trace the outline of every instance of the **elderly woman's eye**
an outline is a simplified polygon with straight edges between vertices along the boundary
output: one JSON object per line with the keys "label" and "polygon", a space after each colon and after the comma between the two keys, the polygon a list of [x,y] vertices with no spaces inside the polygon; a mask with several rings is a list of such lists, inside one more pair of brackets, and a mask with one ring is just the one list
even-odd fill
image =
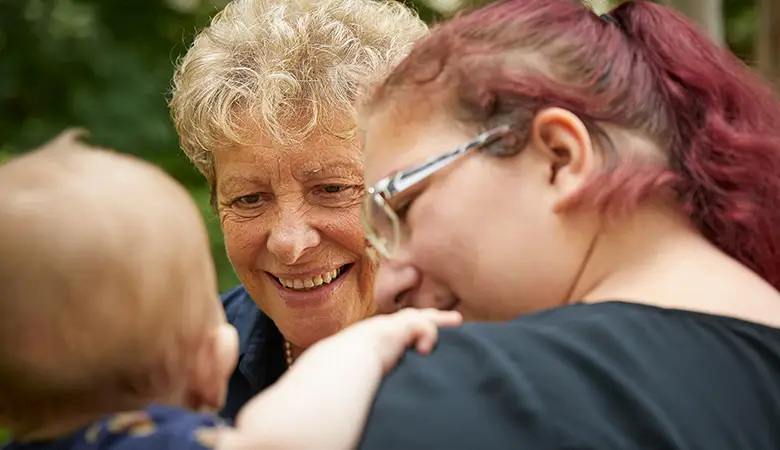
{"label": "elderly woman's eye", "polygon": [[238,197],[232,202],[234,205],[241,206],[255,206],[263,201],[263,194],[256,193],[258,194],[251,194]]}
{"label": "elderly woman's eye", "polygon": [[329,197],[335,197],[342,198],[362,195],[362,186],[356,186],[344,184],[331,184],[327,185],[321,185],[316,187],[315,192],[319,195]]}
{"label": "elderly woman's eye", "polygon": [[343,191],[346,187],[342,185],[327,185],[322,187],[323,191],[327,193],[338,193]]}
{"label": "elderly woman's eye", "polygon": [[362,185],[359,186],[347,184],[325,184],[317,186],[311,191],[312,201],[326,207],[344,207],[352,205],[359,201],[362,196],[363,190]]}

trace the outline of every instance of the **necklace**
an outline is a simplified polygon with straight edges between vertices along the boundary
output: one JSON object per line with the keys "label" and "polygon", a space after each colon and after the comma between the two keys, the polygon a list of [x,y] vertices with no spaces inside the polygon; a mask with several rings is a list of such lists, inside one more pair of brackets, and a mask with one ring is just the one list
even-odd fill
{"label": "necklace", "polygon": [[289,341],[285,339],[284,343],[285,345],[285,352],[286,360],[288,368],[294,363],[294,359],[292,353],[292,349],[291,345]]}

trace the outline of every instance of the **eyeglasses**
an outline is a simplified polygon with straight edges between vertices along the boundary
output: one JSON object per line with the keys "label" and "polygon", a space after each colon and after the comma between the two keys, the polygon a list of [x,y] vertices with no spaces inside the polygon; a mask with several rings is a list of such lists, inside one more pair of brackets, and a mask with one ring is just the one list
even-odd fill
{"label": "eyeglasses", "polygon": [[428,178],[435,173],[450,165],[464,155],[474,150],[480,150],[509,134],[510,126],[501,126],[480,134],[477,138],[456,149],[396,173],[379,181],[372,187],[367,190],[361,209],[361,221],[366,233],[370,253],[376,252],[380,256],[387,259],[392,259],[402,243],[401,219],[390,203],[393,198]]}

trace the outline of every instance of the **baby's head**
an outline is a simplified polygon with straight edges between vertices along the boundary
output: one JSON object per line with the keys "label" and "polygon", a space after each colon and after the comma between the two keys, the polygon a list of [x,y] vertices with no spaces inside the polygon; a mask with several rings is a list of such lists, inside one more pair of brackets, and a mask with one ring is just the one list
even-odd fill
{"label": "baby's head", "polygon": [[157,167],[130,157],[80,144],[75,133],[69,131],[42,148],[0,166],[0,428],[9,426],[18,437],[44,435],[109,413],[142,408],[153,401],[195,408],[219,408],[223,399],[226,382],[235,364],[237,341],[234,329],[226,323],[219,301],[207,235],[196,207],[186,191]]}

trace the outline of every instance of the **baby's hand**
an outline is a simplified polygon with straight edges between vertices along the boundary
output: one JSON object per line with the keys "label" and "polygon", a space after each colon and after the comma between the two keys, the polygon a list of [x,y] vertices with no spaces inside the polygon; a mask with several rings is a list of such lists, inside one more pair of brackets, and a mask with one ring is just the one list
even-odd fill
{"label": "baby's hand", "polygon": [[266,447],[299,449],[304,448],[331,449],[356,448],[373,397],[385,373],[393,367],[407,348],[413,345],[419,353],[428,354],[433,348],[438,338],[438,326],[458,326],[462,321],[461,314],[430,309],[422,310],[407,309],[394,314],[374,317],[355,324],[329,338],[320,341],[302,354],[278,382],[255,397],[243,407],[236,421],[236,432],[224,438],[221,450],[235,450]]}
{"label": "baby's hand", "polygon": [[430,309],[413,309],[409,308],[393,314],[373,317],[358,323],[348,328],[332,339],[335,345],[355,348],[355,346],[367,349],[379,358],[384,372],[389,371],[397,362],[406,349],[412,346],[421,354],[428,354],[435,346],[438,336],[438,328],[456,326],[462,324],[462,317],[459,312]]}

